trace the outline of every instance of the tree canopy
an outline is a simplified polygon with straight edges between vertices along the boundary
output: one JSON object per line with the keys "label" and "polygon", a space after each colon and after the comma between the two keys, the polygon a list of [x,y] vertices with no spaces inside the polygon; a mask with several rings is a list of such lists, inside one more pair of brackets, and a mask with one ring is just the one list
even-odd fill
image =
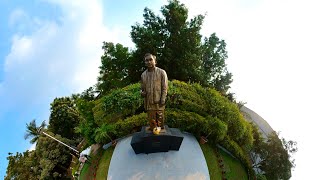
{"label": "tree canopy", "polygon": [[[80,114],[75,104],[75,98],[79,98],[77,96],[71,97],[55,98],[51,106],[51,111],[48,129],[47,128],[44,120],[38,128],[34,119],[30,123],[26,124],[26,130],[25,139],[31,138],[31,144],[37,142],[35,151],[27,151],[22,154],[18,153],[15,155],[9,154],[8,158],[9,162],[7,169],[6,179],[64,179],[68,178],[67,171],[71,161],[71,152],[69,149],[48,137],[44,136],[41,132],[46,131],[46,133],[67,144],[72,145],[76,145],[77,141],[79,142],[79,134],[74,130],[80,121]],[[90,99],[90,88],[79,97]]]}
{"label": "tree canopy", "polygon": [[279,138],[277,133],[273,133],[268,136],[267,142],[262,144],[261,152],[260,156],[262,161],[261,160],[260,166],[262,171],[264,171],[264,175],[265,175],[267,179],[271,179],[271,180],[275,179],[280,179],[289,180],[291,176],[291,170],[294,166],[294,160],[291,159],[291,155],[297,151],[296,142],[292,141],[287,141],[283,138]]}
{"label": "tree canopy", "polygon": [[4,179],[6,180],[17,179],[22,179],[35,180],[39,179],[38,176],[38,171],[37,167],[39,167],[39,163],[36,156],[35,151],[28,151],[28,150],[22,153],[18,153],[18,152],[14,155],[11,153],[8,154],[10,155],[6,158],[9,162],[7,168],[6,175]]}
{"label": "tree canopy", "polygon": [[[41,136],[37,145],[36,148],[35,152],[38,158],[37,159],[39,163],[38,167],[40,172],[39,174],[40,178],[38,179],[65,179],[67,176],[67,171],[71,162],[72,157],[68,148],[46,136]],[[59,135],[55,135],[51,134],[53,133],[47,132],[56,138],[68,144],[72,144],[72,143],[69,139],[63,138]]]}
{"label": "tree canopy", "polygon": [[[39,134],[35,150],[18,153],[18,152],[14,155],[10,153],[7,158],[9,162],[5,179],[18,179],[28,179],[32,180],[43,179],[67,179],[67,171],[71,162],[71,157],[69,149],[48,137]],[[69,139],[63,138],[59,135],[54,135],[50,132],[46,132],[58,139],[68,144],[73,144]]]}
{"label": "tree canopy", "polygon": [[132,26],[131,37],[135,45],[135,50],[130,50],[119,43],[115,45],[111,42],[104,42],[102,47],[104,53],[101,59],[100,73],[97,86],[100,91],[104,94],[115,88],[120,88],[139,81],[145,65],[143,59],[145,53],[151,53],[157,56],[157,65],[166,71],[170,80],[178,80],[188,82],[196,82],[206,86],[214,87],[217,90],[226,94],[232,81],[232,75],[227,69],[225,61],[227,58],[226,44],[224,40],[219,39],[215,33],[211,34],[209,38],[202,38],[200,32],[205,16],[203,15],[198,15],[188,20],[188,10],[185,5],[176,0],[171,0],[169,3],[161,8],[161,15],[156,15],[150,8],[145,8],[143,14],[144,20],[142,24],[137,23]]}
{"label": "tree canopy", "polygon": [[51,111],[49,119],[49,123],[48,130],[54,134],[58,134],[65,138],[72,140],[76,140],[78,135],[74,132],[74,128],[79,124],[80,119],[80,115],[72,98],[67,97],[63,97],[61,98],[55,98],[53,102],[51,104]]}
{"label": "tree canopy", "polygon": [[286,180],[290,179],[291,175],[291,170],[295,165],[292,156],[297,150],[297,142],[290,140],[288,141],[283,138],[279,138],[278,133],[274,132],[269,135],[267,139],[263,139],[261,134],[258,129],[254,124],[253,126],[253,135],[255,140],[250,154],[252,160],[253,166],[259,173],[261,177],[263,176],[267,179],[273,180],[282,179]]}

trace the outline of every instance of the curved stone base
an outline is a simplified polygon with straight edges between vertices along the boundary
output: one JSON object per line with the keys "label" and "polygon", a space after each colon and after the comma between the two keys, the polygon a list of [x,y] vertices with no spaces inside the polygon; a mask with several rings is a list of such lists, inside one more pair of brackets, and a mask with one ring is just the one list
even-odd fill
{"label": "curved stone base", "polygon": [[132,136],[119,141],[113,153],[108,172],[108,180],[151,180],[149,179],[158,180],[209,180],[210,178],[205,158],[197,140],[194,136],[190,134],[182,133],[184,138],[179,151],[174,151],[145,154],[135,154],[135,153],[130,144]]}

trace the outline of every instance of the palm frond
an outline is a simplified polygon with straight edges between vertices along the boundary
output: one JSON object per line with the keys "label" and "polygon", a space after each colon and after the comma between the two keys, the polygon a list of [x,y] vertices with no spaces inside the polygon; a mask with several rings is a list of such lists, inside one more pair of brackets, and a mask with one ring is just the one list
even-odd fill
{"label": "palm frond", "polygon": [[37,127],[36,122],[36,121],[34,118],[31,122],[26,124],[26,132],[24,136],[25,139],[27,139],[31,138],[30,143],[34,144],[39,139],[40,133],[40,129],[45,128],[46,124],[44,120],[39,127]]}

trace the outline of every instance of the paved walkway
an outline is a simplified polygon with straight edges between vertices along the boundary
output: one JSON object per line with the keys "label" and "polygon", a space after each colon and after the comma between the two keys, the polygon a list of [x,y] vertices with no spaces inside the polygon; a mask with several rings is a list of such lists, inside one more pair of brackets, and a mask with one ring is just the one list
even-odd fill
{"label": "paved walkway", "polygon": [[114,151],[110,164],[108,174],[108,180],[179,180],[209,180],[210,178],[206,162],[200,146],[194,136],[190,134],[183,134],[184,138],[179,151],[174,151],[146,154],[135,154],[130,144],[132,136],[119,141]]}

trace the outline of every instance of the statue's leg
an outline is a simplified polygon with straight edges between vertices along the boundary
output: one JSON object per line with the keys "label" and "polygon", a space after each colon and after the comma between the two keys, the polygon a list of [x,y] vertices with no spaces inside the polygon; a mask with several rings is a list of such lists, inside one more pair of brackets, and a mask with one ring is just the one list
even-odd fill
{"label": "statue's leg", "polygon": [[156,111],[152,110],[148,110],[147,112],[148,118],[150,129],[148,130],[152,131],[155,127],[156,115]]}
{"label": "statue's leg", "polygon": [[161,129],[164,129],[164,110],[158,110],[157,113],[157,120],[159,123],[159,127],[160,125]]}

